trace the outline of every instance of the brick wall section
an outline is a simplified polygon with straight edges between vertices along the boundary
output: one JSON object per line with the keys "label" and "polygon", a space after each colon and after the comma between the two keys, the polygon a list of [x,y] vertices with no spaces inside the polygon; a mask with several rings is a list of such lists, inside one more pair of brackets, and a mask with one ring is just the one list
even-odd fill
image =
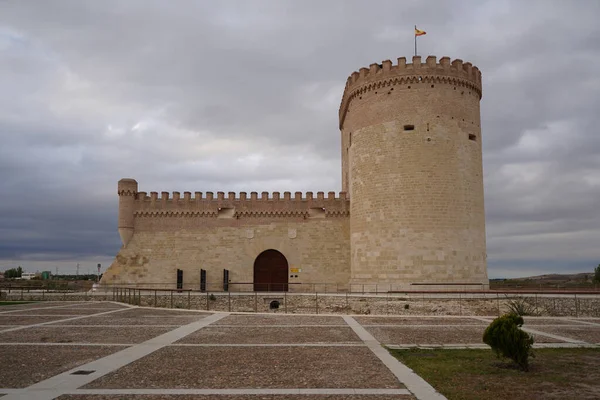
{"label": "brick wall section", "polygon": [[[348,149],[343,154],[343,190],[349,191],[351,202],[351,282],[383,282],[403,284],[418,282],[457,282],[488,283],[487,277],[480,118],[481,75],[476,68],[459,60],[444,58],[437,65],[435,57],[429,57],[423,65],[419,57],[413,57],[413,64],[407,64],[404,58],[395,67],[389,61],[363,69],[349,78],[340,111],[342,142]],[[414,130],[404,130],[407,125],[414,126]]]}

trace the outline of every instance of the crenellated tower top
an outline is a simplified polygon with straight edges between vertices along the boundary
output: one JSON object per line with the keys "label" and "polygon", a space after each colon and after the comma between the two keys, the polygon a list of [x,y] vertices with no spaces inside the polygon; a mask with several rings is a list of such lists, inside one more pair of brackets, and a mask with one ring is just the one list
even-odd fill
{"label": "crenellated tower top", "polygon": [[341,130],[349,104],[354,97],[371,90],[398,84],[429,83],[445,83],[469,88],[481,98],[482,94],[482,88],[481,84],[482,78],[480,70],[468,62],[464,63],[461,59],[452,60],[448,57],[442,57],[438,63],[435,56],[427,56],[425,63],[421,63],[421,56],[413,56],[412,63],[407,63],[406,57],[398,58],[398,63],[394,66],[391,60],[385,60],[380,64],[374,63],[368,68],[364,67],[354,72],[348,77],[345,87],[339,111],[339,125]]}

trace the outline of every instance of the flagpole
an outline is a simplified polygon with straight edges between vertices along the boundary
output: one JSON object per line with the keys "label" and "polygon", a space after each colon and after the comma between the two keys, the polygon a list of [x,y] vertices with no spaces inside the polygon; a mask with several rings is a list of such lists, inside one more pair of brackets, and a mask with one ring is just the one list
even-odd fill
{"label": "flagpole", "polygon": [[417,56],[417,41],[416,28],[416,24],[415,27],[414,35],[415,45],[415,54],[413,55]]}

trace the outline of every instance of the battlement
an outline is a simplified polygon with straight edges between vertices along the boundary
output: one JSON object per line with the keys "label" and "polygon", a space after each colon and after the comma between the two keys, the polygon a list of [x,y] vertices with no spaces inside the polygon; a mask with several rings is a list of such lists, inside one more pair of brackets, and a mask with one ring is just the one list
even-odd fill
{"label": "battlement", "polygon": [[[289,192],[279,193],[259,192],[242,192],[238,194],[234,192],[219,192],[215,193],[211,192],[194,192],[184,192],[182,197],[181,192],[160,192],[149,192],[140,191],[135,193],[134,210],[135,215],[167,215],[191,214],[224,218],[238,218],[242,216],[296,216],[319,217],[349,215],[349,200],[344,192],[340,192],[336,198],[336,192],[317,192],[315,197],[314,192],[297,192],[293,193]],[[130,191],[119,192],[119,196],[130,196]]]}
{"label": "battlement", "polygon": [[436,56],[428,56],[425,61],[421,63],[421,56],[412,56],[412,63],[407,63],[406,57],[397,58],[397,64],[393,65],[392,61],[386,60],[380,64],[374,63],[368,68],[364,67],[352,73],[347,79],[339,111],[340,130],[350,102],[354,96],[369,90],[399,84],[438,83],[446,83],[466,87],[473,91],[481,98],[482,94],[482,76],[480,70],[469,62],[464,62],[460,59],[451,60],[448,56],[442,57],[438,64]]}

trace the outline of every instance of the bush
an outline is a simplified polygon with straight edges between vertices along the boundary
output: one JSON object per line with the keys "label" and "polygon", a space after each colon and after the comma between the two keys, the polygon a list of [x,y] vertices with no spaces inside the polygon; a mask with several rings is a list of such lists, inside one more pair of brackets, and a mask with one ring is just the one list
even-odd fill
{"label": "bush", "polygon": [[534,342],[534,338],[524,331],[520,329],[524,322],[522,317],[514,313],[510,313],[497,318],[487,327],[484,333],[483,338],[484,343],[489,345],[499,358],[503,357],[512,359],[522,370],[528,371],[528,357],[533,356],[532,347]]}
{"label": "bush", "polygon": [[506,296],[508,300],[507,302],[507,306],[509,310],[509,313],[515,314],[519,316],[533,316],[540,315],[536,307],[528,302],[527,300],[521,297],[517,297],[513,299],[508,299],[508,296]]}
{"label": "bush", "polygon": [[216,301],[216,296],[214,294],[210,294],[209,297],[210,301]]}

